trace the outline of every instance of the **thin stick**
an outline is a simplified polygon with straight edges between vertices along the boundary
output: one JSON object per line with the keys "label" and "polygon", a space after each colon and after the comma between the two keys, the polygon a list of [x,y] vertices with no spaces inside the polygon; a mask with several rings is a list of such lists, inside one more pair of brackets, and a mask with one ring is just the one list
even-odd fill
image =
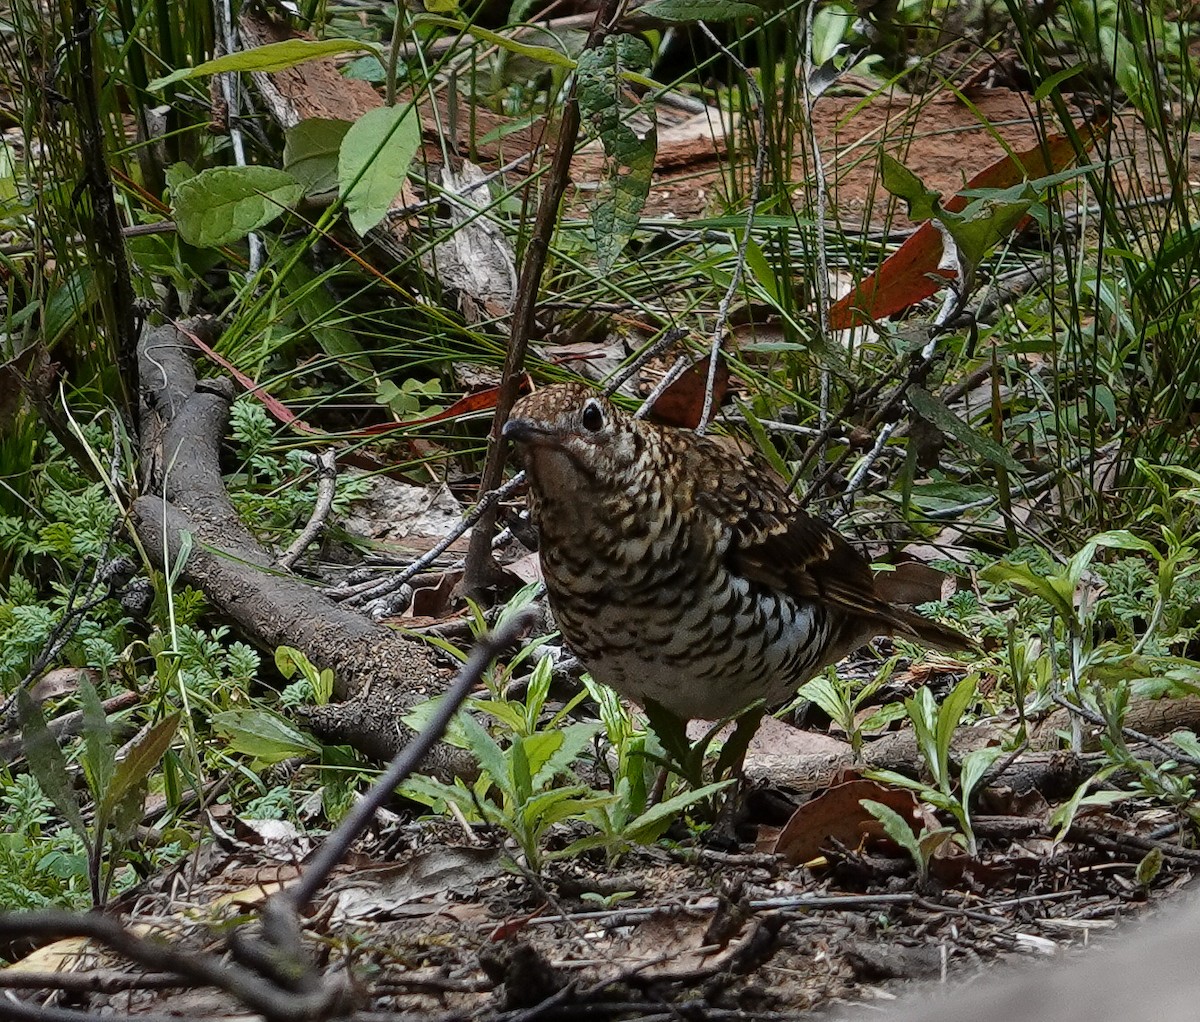
{"label": "thin stick", "polygon": [[317,481],[317,495],[311,516],[304,528],[276,563],[279,568],[290,570],[303,552],[325,527],[332,508],[336,492],[336,480],[337,476],[336,455],[332,449],[317,455],[305,451],[305,459],[315,466]]}
{"label": "thin stick", "polygon": [[[573,77],[564,104],[556,151],[539,203],[533,231],[524,256],[512,320],[512,328],[491,429],[489,446],[479,488],[482,511],[473,529],[465,564],[462,586],[465,593],[478,593],[490,586],[497,571],[491,552],[491,542],[495,527],[497,501],[484,505],[483,496],[499,487],[503,478],[508,445],[500,434],[516,399],[529,341],[534,328],[535,307],[561,204],[569,179],[571,162],[580,126],[580,111],[576,93],[578,80]],[[588,50],[597,48],[606,37],[623,0],[602,0],[584,46]]]}

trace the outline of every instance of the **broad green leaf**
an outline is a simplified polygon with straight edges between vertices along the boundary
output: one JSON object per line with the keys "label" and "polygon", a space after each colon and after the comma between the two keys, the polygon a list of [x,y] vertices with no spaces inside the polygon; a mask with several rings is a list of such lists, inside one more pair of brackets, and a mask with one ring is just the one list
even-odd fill
{"label": "broad green leaf", "polygon": [[986,567],[979,572],[980,577],[988,582],[1012,584],[1042,599],[1065,621],[1072,620],[1074,612],[1072,597],[1061,592],[1051,579],[1038,574],[1025,564],[1000,562]]}
{"label": "broad green leaf", "polygon": [[444,811],[445,804],[452,803],[462,811],[467,820],[480,820],[480,808],[474,796],[470,790],[420,775],[414,775],[405,780],[397,789],[398,794],[428,806],[436,811]]}
{"label": "broad green leaf", "polygon": [[978,432],[956,414],[943,401],[916,385],[908,387],[907,396],[914,409],[923,417],[944,432],[949,433],[971,450],[994,465],[1002,466],[1012,472],[1019,473],[1023,471],[1022,466],[995,440]]}
{"label": "broad green leaf", "polygon": [[563,745],[564,735],[562,731],[542,731],[519,739],[523,745],[531,777],[536,777]]}
{"label": "broad green leaf", "polygon": [[1021,187],[1022,197],[1008,201],[992,198],[976,199],[960,212],[941,211],[939,217],[953,237],[959,250],[959,254],[970,266],[978,266],[993,247],[1011,234],[1039,197],[1028,183]]}
{"label": "broad green leaf", "polygon": [[45,309],[42,319],[42,336],[45,346],[51,347],[86,313],[96,298],[95,278],[90,267],[82,266],[51,290],[45,304]]}
{"label": "broad green leaf", "polygon": [[978,678],[972,673],[963,678],[946,697],[938,711],[937,729],[938,762],[940,768],[947,769],[949,762],[949,753],[955,728],[961,724],[967,710],[974,702]]}
{"label": "broad green leaf", "polygon": [[22,686],[17,692],[17,703],[22,742],[30,771],[44,794],[54,805],[76,834],[87,842],[87,830],[67,767],[66,761],[56,739],[49,731],[41,708]]}
{"label": "broad green leaf", "polygon": [[1155,847],[1150,849],[1138,864],[1135,871],[1135,879],[1140,886],[1148,886],[1158,875],[1164,863],[1164,852],[1159,848]]}
{"label": "broad green leaf", "polygon": [[361,236],[380,223],[403,186],[408,170],[421,142],[421,127],[416,109],[409,107],[382,107],[366,112],[347,131],[340,148],[338,168],[339,189],[354,228]]}
{"label": "broad green leaf", "polygon": [[162,760],[174,737],[180,721],[180,713],[177,711],[149,728],[128,751],[125,757],[117,764],[110,790],[103,797],[113,809],[118,809],[127,795],[142,786],[155,766]]}
{"label": "broad green leaf", "polygon": [[882,183],[887,191],[904,200],[907,204],[909,218],[915,222],[927,220],[938,216],[943,212],[940,205],[941,193],[926,187],[919,177],[893,157],[886,153],[881,153]]}
{"label": "broad green leaf", "polygon": [[176,162],[166,169],[164,176],[168,191],[172,196],[181,183],[195,177],[197,173],[187,162]]}
{"label": "broad green leaf", "polygon": [[638,37],[620,34],[607,37],[602,45],[580,54],[577,70],[577,91],[582,123],[601,141],[606,156],[604,170],[592,211],[594,237],[600,272],[609,272],[637,225],[652,179],[657,143],[653,104],[644,101],[635,108],[651,119],[652,127],[641,137],[625,121],[624,98],[627,93],[624,78],[630,71],[639,72],[649,67],[651,55],[648,45]]}
{"label": "broad green leaf", "polygon": [[510,797],[512,797],[510,769],[505,754],[479,721],[471,713],[461,712],[455,717],[467,742],[467,748],[478,760],[481,768],[491,778],[492,782]]}
{"label": "broad green leaf", "polygon": [[734,779],[728,779],[679,794],[656,805],[631,822],[623,835],[628,841],[636,843],[646,843],[657,839],[678,814],[691,805],[707,799],[711,796],[734,783]]}
{"label": "broad green leaf", "polygon": [[1043,80],[1036,88],[1033,98],[1035,103],[1040,103],[1059,89],[1063,82],[1087,70],[1088,65],[1083,63],[1077,63],[1062,69]]}
{"label": "broad green leaf", "polygon": [[833,720],[838,721],[844,716],[845,706],[844,701],[829,678],[823,674],[803,684],[797,694],[801,697],[814,703]]}
{"label": "broad green leaf", "polygon": [[210,168],[179,184],[173,195],[177,228],[182,241],[200,247],[216,247],[234,243],[253,231],[273,221],[302,197],[302,185],[284,171],[264,166]]}
{"label": "broad green leaf", "polygon": [[147,88],[154,92],[182,80],[229,72],[275,72],[313,60],[346,52],[365,51],[381,56],[383,51],[375,44],[360,40],[344,39],[310,40],[291,39],[225,55],[189,68],[182,68],[165,77],[150,82]]}
{"label": "broad green leaf", "polygon": [[639,15],[671,23],[693,22],[697,21],[716,22],[761,14],[762,10],[758,5],[732,0],[653,0],[639,8]]}
{"label": "broad green leaf", "polygon": [[583,752],[592,742],[602,726],[598,722],[576,722],[553,732],[562,736],[562,742],[540,769],[535,772],[535,788],[548,783],[556,774],[567,774]]}
{"label": "broad green leaf", "polygon": [[585,799],[580,797],[589,794],[590,789],[582,784],[543,792],[527,800],[518,810],[527,826],[535,827],[539,831],[553,823],[575,816],[581,815],[585,810],[607,802],[608,796]]}
{"label": "broad green leaf", "polygon": [[1118,768],[1118,764],[1111,764],[1102,768],[1095,774],[1081,783],[1071,797],[1052,814],[1049,821],[1050,826],[1058,826],[1059,830],[1054,839],[1058,843],[1066,837],[1080,808],[1085,805],[1110,805],[1133,796],[1133,792],[1114,790],[1105,790],[1089,793],[1091,787],[1105,782]]}
{"label": "broad green leaf", "polygon": [[351,121],[332,118],[307,118],[285,131],[283,168],[303,185],[305,196],[336,191],[338,187],[338,167],[340,150],[344,139],[351,126]]}
{"label": "broad green leaf", "polygon": [[214,730],[225,738],[233,750],[266,763],[274,763],[293,757],[319,754],[322,746],[277,715],[260,710],[230,710],[215,714],[210,722]]}
{"label": "broad green leaf", "polygon": [[974,789],[993,764],[1004,755],[1004,750],[997,745],[973,750],[963,758],[960,774],[960,799],[965,809],[969,814],[969,806]]}
{"label": "broad green leaf", "polygon": [[529,757],[527,753],[527,743],[533,742],[533,738],[525,738],[515,735],[508,752],[510,768],[512,800],[515,806],[523,808],[533,796],[532,775]]}
{"label": "broad green leaf", "polygon": [[871,799],[860,799],[860,805],[883,826],[885,833],[897,844],[907,851],[918,865],[922,865],[921,850],[912,827],[899,813],[887,805]]}

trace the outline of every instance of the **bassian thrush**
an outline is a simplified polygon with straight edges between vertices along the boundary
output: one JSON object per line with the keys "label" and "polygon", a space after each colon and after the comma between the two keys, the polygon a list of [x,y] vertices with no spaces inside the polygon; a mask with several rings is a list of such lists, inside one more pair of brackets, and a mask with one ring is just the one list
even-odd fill
{"label": "bassian thrush", "polygon": [[957,631],[891,604],[879,597],[869,565],[837,531],[798,508],[764,460],[729,448],[716,439],[635,419],[582,384],[551,385],[518,401],[502,433],[519,446],[530,485],[529,507],[540,534],[539,555],[551,607],[566,641],[595,678],[638,704],[650,699],[681,718],[713,720],[737,714],[761,698],[769,709],[789,699],[806,680],[879,634],[898,634],[940,649],[963,649],[971,643]]}

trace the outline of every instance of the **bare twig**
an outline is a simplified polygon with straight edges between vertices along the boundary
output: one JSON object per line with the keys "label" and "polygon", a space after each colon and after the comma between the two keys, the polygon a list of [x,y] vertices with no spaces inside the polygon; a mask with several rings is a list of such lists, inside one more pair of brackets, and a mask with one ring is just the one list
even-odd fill
{"label": "bare twig", "polygon": [[290,570],[303,552],[325,527],[334,502],[337,476],[336,455],[332,449],[318,455],[311,452],[304,452],[305,460],[315,467],[317,480],[317,495],[311,516],[304,528],[276,563],[279,568]]}
{"label": "bare twig", "polygon": [[[1170,759],[1196,767],[1200,767],[1200,759],[1187,755],[1182,748],[1170,745],[1140,731],[1122,726],[1121,731],[1123,736],[1136,742],[1143,743],[1155,749]],[[1059,705],[1066,709],[1075,717],[1080,718],[1098,726],[1108,728],[1108,723],[1103,716],[1081,705],[1072,702],[1060,694],[1055,694],[1052,698]]]}
{"label": "bare twig", "polygon": [[[90,938],[147,969],[174,974],[196,983],[212,986],[224,991],[271,1020],[281,1022],[328,1018],[348,1007],[348,987],[336,983],[310,993],[297,993],[284,989],[237,963],[191,949],[178,948],[160,940],[144,939],[128,930],[115,918],[97,913],[75,913],[53,910],[0,914],[0,940],[31,939],[46,941],[72,937]],[[43,1014],[20,1015],[11,1013],[13,1002],[0,999],[0,1018],[49,1018]],[[71,1017],[82,1019],[90,1016],[75,1012]]]}
{"label": "bare twig", "polygon": [[[406,747],[315,854],[298,881],[266,902],[261,923],[271,951],[264,954],[261,943],[239,938],[235,946],[235,960],[175,947],[159,940],[145,940],[124,928],[116,919],[94,913],[80,914],[54,911],[0,914],[0,940],[84,937],[94,939],[133,962],[161,974],[152,978],[157,985],[209,985],[221,989],[273,1022],[317,1020],[341,1016],[349,1007],[350,988],[344,980],[325,981],[307,966],[301,943],[299,915],[396,787],[428,754],[496,654],[512,643],[529,624],[530,614],[516,614],[508,623],[479,641],[425,730]],[[52,1016],[15,1014],[8,1011],[12,1002],[0,1000],[0,1018],[48,1018]],[[242,963],[238,958],[254,962],[254,968]],[[77,989],[97,989],[80,983]]]}
{"label": "bare twig", "polygon": [[[361,605],[394,592],[402,585],[429,566],[459,538],[476,524],[489,509],[493,508],[521,487],[525,483],[524,472],[519,472],[497,489],[484,494],[456,527],[429,550],[397,575],[389,577],[381,581],[375,580],[347,590],[340,590],[336,593],[352,605]],[[380,604],[369,606],[372,616],[380,616]]]}
{"label": "bare twig", "polygon": [[[525,252],[512,319],[512,328],[492,423],[489,447],[480,483],[480,505],[484,505],[483,496],[498,488],[502,482],[508,445],[500,434],[515,401],[529,340],[533,330],[536,302],[562,200],[569,178],[571,161],[580,126],[580,112],[576,94],[577,80],[573,78],[564,103],[556,151],[542,192],[532,233]],[[495,530],[496,502],[485,505],[473,529],[465,565],[462,588],[465,593],[480,593],[493,583],[497,572],[491,551],[491,539]],[[606,37],[623,0],[604,0],[599,6],[585,45],[585,50],[596,49]]]}
{"label": "bare twig", "polygon": [[78,114],[79,139],[84,171],[83,186],[89,197],[91,212],[84,230],[96,252],[96,258],[90,260],[104,312],[109,340],[115,351],[121,386],[124,390],[124,419],[132,431],[139,391],[137,310],[126,250],[106,153],[98,99],[99,77],[95,64],[96,48],[93,35],[96,30],[93,4],[87,0],[71,0],[73,43],[68,49],[78,55],[78,74],[71,77]]}

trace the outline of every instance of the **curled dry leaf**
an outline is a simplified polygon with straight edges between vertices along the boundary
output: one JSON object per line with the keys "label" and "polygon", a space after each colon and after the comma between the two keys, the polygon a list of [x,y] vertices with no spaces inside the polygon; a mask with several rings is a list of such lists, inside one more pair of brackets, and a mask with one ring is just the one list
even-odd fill
{"label": "curled dry leaf", "polygon": [[772,850],[790,864],[797,865],[817,858],[832,838],[850,847],[856,846],[864,836],[882,834],[882,825],[860,804],[865,798],[887,805],[910,822],[919,807],[914,793],[887,787],[874,781],[858,779],[834,786],[796,810],[779,835]]}

